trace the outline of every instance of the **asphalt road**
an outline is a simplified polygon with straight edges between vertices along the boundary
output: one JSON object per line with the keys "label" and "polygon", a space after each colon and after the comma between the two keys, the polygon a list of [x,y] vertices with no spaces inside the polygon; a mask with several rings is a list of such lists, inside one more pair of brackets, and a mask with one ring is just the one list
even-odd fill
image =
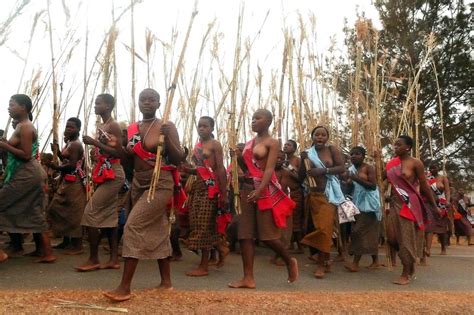
{"label": "asphalt road", "polygon": [[[269,264],[271,251],[261,247],[257,248],[255,267],[257,290],[268,291],[321,291],[336,292],[384,290],[397,291],[474,291],[474,246],[461,245],[448,247],[448,256],[438,256],[439,246],[433,244],[432,255],[426,267],[417,267],[417,279],[407,286],[396,286],[390,282],[401,272],[401,266],[396,267],[391,273],[385,267],[372,272],[363,267],[359,273],[348,273],[341,263],[334,263],[331,271],[322,281],[313,277],[315,265],[307,259],[307,255],[296,255],[300,269],[300,280],[291,285],[286,283],[286,268]],[[84,273],[75,272],[73,268],[85,261],[87,255],[67,256],[57,251],[58,261],[53,264],[42,264],[34,263],[34,259],[29,257],[12,258],[0,265],[0,290],[27,289],[94,289],[105,290],[114,288],[120,282],[121,270],[103,270]],[[233,290],[227,288],[227,283],[240,278],[242,274],[242,267],[240,255],[230,254],[224,267],[220,269],[211,266],[209,276],[198,278],[186,277],[185,272],[196,266],[200,257],[191,252],[184,250],[183,261],[172,263],[172,277],[174,288],[181,290]],[[133,289],[153,288],[159,284],[159,275],[156,261],[140,261],[133,283]],[[368,266],[370,258],[364,257],[361,262],[361,266]],[[33,249],[33,244],[27,243],[25,247],[26,251]],[[102,251],[103,262],[106,258],[106,253]],[[381,254],[380,261],[385,261],[385,256]],[[0,237],[0,244],[7,239]]]}

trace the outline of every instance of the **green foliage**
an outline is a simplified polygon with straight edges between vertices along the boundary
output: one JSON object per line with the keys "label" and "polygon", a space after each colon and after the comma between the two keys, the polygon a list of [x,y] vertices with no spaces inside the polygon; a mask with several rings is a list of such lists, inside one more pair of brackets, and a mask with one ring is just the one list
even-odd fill
{"label": "green foliage", "polygon": [[[433,63],[436,68],[444,121],[444,132],[446,148],[446,168],[456,187],[465,186],[472,186],[474,155],[473,103],[474,69],[472,49],[474,42],[473,18],[474,4],[465,5],[462,0],[451,1],[447,0],[376,0],[374,4],[379,12],[383,29],[379,31],[378,53],[377,57],[385,73],[382,84],[388,90],[381,111],[381,130],[385,145],[396,135],[399,117],[408,96],[407,91],[426,50],[426,38],[431,33],[435,34],[436,44],[433,50],[431,62],[422,69],[417,97],[420,122],[419,128],[420,136],[420,158],[429,164],[432,151],[434,162],[443,164],[443,149],[441,133],[442,128],[437,84]],[[351,93],[350,76],[354,73],[356,57],[356,45],[358,39],[355,28],[345,27],[349,59],[337,67],[334,74],[340,78],[339,92],[343,101],[349,101]],[[366,40],[362,39],[364,46],[362,61],[365,69],[369,68],[369,61],[373,57],[373,30],[369,27],[369,33]],[[361,90],[369,87],[371,80],[367,75],[362,75]],[[410,135],[415,135],[415,121],[412,115]]]}

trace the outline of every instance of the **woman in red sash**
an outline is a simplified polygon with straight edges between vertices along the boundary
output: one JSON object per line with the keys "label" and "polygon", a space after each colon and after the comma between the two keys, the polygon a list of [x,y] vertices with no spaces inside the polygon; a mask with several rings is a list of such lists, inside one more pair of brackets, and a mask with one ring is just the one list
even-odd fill
{"label": "woman in red sash", "polygon": [[[87,136],[83,136],[83,144],[94,146],[95,157],[97,161],[92,174],[92,179],[96,186],[94,193],[87,203],[82,219],[81,224],[87,228],[90,247],[90,252],[88,260],[80,266],[76,267],[76,270],[81,272],[102,269],[120,269],[120,265],[118,259],[118,235],[117,231],[118,221],[117,208],[118,210],[118,193],[123,186],[125,181],[125,175],[122,167],[120,163],[120,159],[123,155],[122,138],[122,132],[119,125],[112,117],[112,111],[115,105],[115,100],[113,96],[109,94],[101,94],[96,97],[95,104],[95,111],[96,115],[100,115],[103,122],[102,126],[97,130],[97,139]],[[110,257],[108,262],[101,265],[99,261],[98,249],[102,234],[106,234],[109,242],[110,252]]]}
{"label": "woman in red sash", "polygon": [[448,244],[448,237],[449,225],[450,223],[447,210],[451,208],[451,198],[450,193],[451,191],[448,178],[445,176],[439,174],[439,167],[435,164],[431,164],[427,175],[428,184],[433,192],[434,193],[437,205],[441,209],[442,213],[440,216],[437,212],[433,212],[433,220],[430,226],[429,230],[427,230],[425,235],[426,245],[426,255],[430,257],[433,238],[433,234],[438,234],[438,239],[441,245],[441,255],[447,255],[446,249]]}
{"label": "woman in red sash", "polygon": [[241,202],[241,212],[238,233],[242,255],[244,275],[242,279],[228,285],[232,288],[248,288],[252,289],[256,287],[253,271],[254,253],[254,239],[258,238],[282,258],[288,268],[288,282],[292,283],[298,279],[298,267],[297,260],[289,256],[288,252],[281,240],[281,229],[286,227],[286,220],[292,214],[295,204],[282,190],[275,173],[275,167],[280,147],[278,140],[271,137],[269,133],[269,128],[272,122],[272,113],[265,109],[258,109],[252,117],[252,131],[258,133],[256,137],[247,142],[242,157],[237,158],[238,162],[245,174],[245,178],[243,188],[240,192]]}
{"label": "woman in red sash", "polygon": [[71,248],[68,254],[80,254],[83,252],[82,243],[82,232],[81,221],[86,203],[86,191],[82,181],[84,174],[82,170],[82,165],[84,154],[84,148],[79,138],[79,134],[81,127],[81,122],[77,117],[72,117],[67,121],[64,133],[64,137],[66,141],[66,145],[58,155],[62,165],[47,163],[50,168],[61,172],[61,180],[58,188],[47,210],[48,220],[51,229],[55,235],[63,237],[63,242],[55,247],[59,249],[64,249],[71,245]]}
{"label": "woman in red sash", "polygon": [[386,166],[386,176],[392,187],[392,203],[388,217],[387,232],[388,242],[392,250],[397,251],[403,266],[403,270],[401,276],[392,282],[401,285],[409,284],[415,272],[415,264],[417,257],[417,240],[424,237],[420,235],[419,230],[424,232],[429,214],[418,190],[418,186],[432,207],[441,215],[441,211],[437,206],[434,198],[425,176],[423,163],[419,160],[410,156],[410,152],[413,145],[413,140],[408,136],[401,136],[394,142],[394,149],[396,157],[389,161]]}
{"label": "woman in red sash", "polygon": [[[184,171],[190,174],[197,175],[197,179],[193,184],[189,197],[188,203],[189,207],[190,233],[188,239],[188,249],[196,251],[201,250],[201,261],[197,268],[187,272],[186,275],[199,277],[208,275],[209,254],[213,246],[217,245],[219,240],[216,228],[216,219],[218,208],[226,209],[228,204],[227,190],[225,168],[223,164],[223,152],[221,144],[213,138],[212,133],[214,129],[214,120],[210,117],[204,116],[199,119],[198,126],[198,131],[199,139],[194,148],[194,152],[192,158],[195,168],[184,167]],[[221,244],[218,248],[220,252],[222,260],[228,253],[228,248],[223,248]]]}
{"label": "woman in red sash", "polygon": [[[183,151],[180,146],[179,136],[174,124],[170,122],[163,123],[155,114],[160,104],[160,96],[154,89],[144,89],[139,96],[139,108],[143,116],[142,120],[129,126],[128,133],[128,143],[126,151],[129,156],[133,158],[134,174],[131,191],[131,201],[132,207],[124,228],[122,256],[125,260],[121,283],[115,290],[104,293],[106,297],[115,302],[125,301],[131,298],[131,285],[139,260],[150,259],[157,260],[161,279],[158,288],[163,290],[172,289],[170,262],[172,251],[169,232],[168,206],[173,197],[173,191],[179,183],[179,177],[176,166],[183,160]],[[164,135],[163,153],[160,176],[155,188],[154,197],[149,203],[147,199],[156,161],[156,154],[159,143],[160,134]]]}

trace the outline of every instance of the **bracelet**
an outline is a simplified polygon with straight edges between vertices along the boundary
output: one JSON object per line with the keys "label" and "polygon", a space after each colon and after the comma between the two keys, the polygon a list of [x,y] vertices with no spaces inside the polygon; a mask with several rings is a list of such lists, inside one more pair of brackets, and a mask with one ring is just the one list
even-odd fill
{"label": "bracelet", "polygon": [[325,168],[326,172],[324,173],[329,174],[329,168]]}

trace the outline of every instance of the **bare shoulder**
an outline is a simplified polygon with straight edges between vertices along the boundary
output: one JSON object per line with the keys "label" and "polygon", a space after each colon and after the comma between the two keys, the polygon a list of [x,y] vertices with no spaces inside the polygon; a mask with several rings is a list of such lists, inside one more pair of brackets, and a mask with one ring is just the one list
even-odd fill
{"label": "bare shoulder", "polygon": [[268,146],[274,147],[275,146],[279,147],[280,146],[280,142],[276,139],[272,137],[270,137],[266,139],[265,142]]}
{"label": "bare shoulder", "polygon": [[327,146],[329,147],[328,148],[331,152],[332,153],[336,153],[341,154],[341,150],[337,147],[331,144]]}
{"label": "bare shoulder", "polygon": [[217,140],[216,139],[212,139],[211,143],[213,148],[215,149],[219,149],[223,147],[222,146],[221,143]]}

